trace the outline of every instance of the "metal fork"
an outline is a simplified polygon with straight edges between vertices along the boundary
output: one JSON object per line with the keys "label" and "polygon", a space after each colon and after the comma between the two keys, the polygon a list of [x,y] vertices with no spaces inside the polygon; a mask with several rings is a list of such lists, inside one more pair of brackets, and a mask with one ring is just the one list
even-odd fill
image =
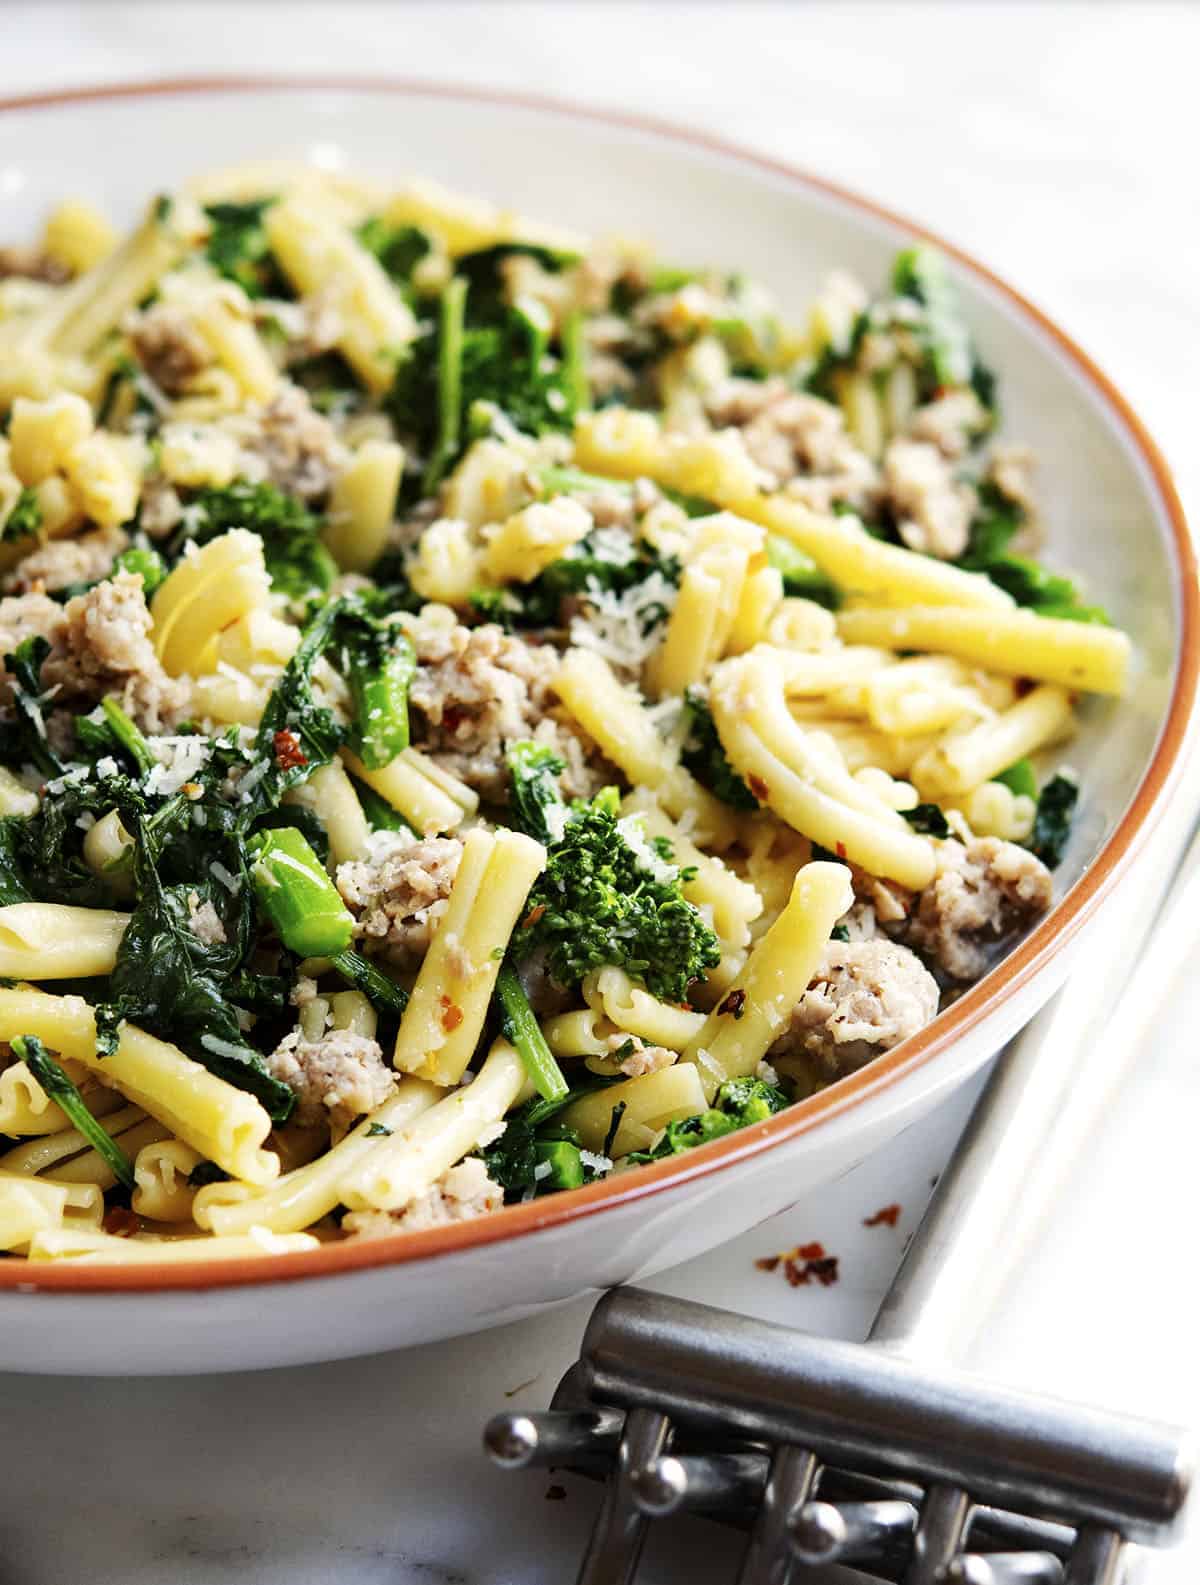
{"label": "metal fork", "polygon": [[[1182,1431],[998,1386],[946,1364],[966,1346],[1125,1073],[1150,1015],[1165,999],[1191,948],[1191,922],[1200,915],[1200,838],[1193,838],[1164,908],[1160,903],[1181,846],[1177,815],[1142,861],[1141,891],[1127,906],[1122,929],[1091,950],[1084,968],[1002,1055],[877,1315],[866,1345],[833,1341],[635,1289],[617,1289],[600,1301],[587,1327],[578,1364],[566,1375],[547,1414],[500,1414],[485,1429],[485,1449],[504,1468],[559,1466],[605,1478],[604,1498],[578,1577],[579,1585],[629,1585],[651,1521],[691,1511],[750,1529],[737,1585],[785,1585],[799,1572],[835,1561],[905,1585],[1115,1585],[1124,1577],[1131,1543],[1160,1546],[1175,1537],[1188,1496],[1196,1450]],[[1125,991],[1136,948],[1150,933],[1133,996]]]}

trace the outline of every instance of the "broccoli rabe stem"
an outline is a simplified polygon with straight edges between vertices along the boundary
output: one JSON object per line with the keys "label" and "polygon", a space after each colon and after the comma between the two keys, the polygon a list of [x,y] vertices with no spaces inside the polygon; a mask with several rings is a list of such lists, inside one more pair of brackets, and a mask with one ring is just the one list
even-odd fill
{"label": "broccoli rabe stem", "polygon": [[119,1182],[132,1189],[135,1183],[133,1165],[124,1151],[90,1112],[79,1090],[59,1063],[47,1052],[39,1037],[27,1035],[14,1038],[11,1043],[14,1055],[24,1063],[50,1099],[57,1104],[73,1126],[109,1167]]}
{"label": "broccoli rabe stem", "polygon": [[360,658],[351,657],[348,680],[355,707],[359,754],[369,769],[382,769],[410,745],[408,703],[409,688],[416,671],[416,656],[412,644],[403,634],[397,633],[390,646],[375,665],[365,652]]}
{"label": "broccoli rabe stem", "polygon": [[399,1015],[403,1014],[409,1000],[408,993],[361,954],[350,948],[333,955],[330,961],[333,968],[353,987],[363,992],[377,1009]]}
{"label": "broccoli rabe stem", "polygon": [[510,744],[506,757],[510,780],[510,807],[514,824],[537,841],[548,844],[552,839],[547,816],[548,808],[564,805],[557,778],[565,769],[565,762],[545,745],[527,739]]}
{"label": "broccoli rabe stem", "polygon": [[147,773],[155,763],[155,759],[143,734],[115,697],[110,695],[102,699],[101,708],[106,720],[123,748],[130,754],[143,774]]}
{"label": "broccoli rabe stem", "polygon": [[259,904],[286,947],[303,958],[334,957],[349,947],[355,922],[304,835],[294,827],[282,827],[261,832],[247,847],[253,861],[251,871]]}
{"label": "broccoli rabe stem", "polygon": [[587,369],[586,346],[584,336],[584,318],[581,310],[575,309],[564,318],[561,334],[561,349],[563,381],[571,417],[585,411],[591,406],[591,392]]}
{"label": "broccoli rabe stem", "polygon": [[539,1187],[549,1190],[564,1190],[582,1186],[584,1182],[584,1167],[579,1147],[568,1140],[544,1140],[536,1142],[534,1147],[536,1160],[539,1167],[545,1165],[549,1167],[549,1172],[536,1178]]}
{"label": "broccoli rabe stem", "polygon": [[548,1101],[562,1100],[569,1092],[569,1086],[541,1031],[518,975],[510,964],[504,963],[500,968],[496,987],[502,1008],[504,1033],[519,1055],[529,1078],[543,1098]]}
{"label": "broccoli rabe stem", "polygon": [[426,468],[423,480],[424,494],[430,495],[440,483],[459,450],[462,404],[462,370],[465,312],[468,284],[464,277],[454,277],[445,288],[441,297],[438,351],[438,430],[437,441]]}

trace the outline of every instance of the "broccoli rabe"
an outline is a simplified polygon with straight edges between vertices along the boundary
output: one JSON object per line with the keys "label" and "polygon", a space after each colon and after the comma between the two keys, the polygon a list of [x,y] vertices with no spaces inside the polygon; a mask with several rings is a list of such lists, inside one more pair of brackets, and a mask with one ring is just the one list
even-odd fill
{"label": "broccoli rabe", "polygon": [[40,499],[34,488],[26,487],[21,490],[0,529],[0,543],[11,544],[35,535],[42,524],[43,516]]}
{"label": "broccoli rabe", "polygon": [[958,559],[958,564],[968,570],[982,572],[1021,605],[1036,610],[1043,616],[1109,625],[1109,619],[1104,609],[1082,603],[1076,585],[1065,576],[1051,572],[1033,560],[1010,552],[1008,546],[1026,519],[1024,508],[1005,494],[989,479],[977,485],[978,507],[971,525],[967,550]]}
{"label": "broccoli rabe", "polygon": [[[475,591],[470,598],[474,609],[482,616],[510,628],[535,628],[558,627],[564,625],[564,603],[591,592],[619,594],[643,584],[658,573],[669,585],[678,585],[681,567],[677,558],[659,554],[647,541],[635,541],[627,560],[614,559],[611,554],[601,554],[597,537],[589,534],[527,584]],[[645,631],[667,618],[667,605],[651,594],[639,612]]]}
{"label": "broccoli rabe", "polygon": [[836,587],[820,569],[812,558],[789,541],[777,535],[767,535],[767,563],[781,573],[785,595],[808,599],[834,609],[840,604],[840,597]]}
{"label": "broccoli rabe", "polygon": [[[518,1200],[534,1193],[549,1192],[592,1180],[597,1174],[594,1167],[583,1164],[578,1136],[561,1122],[559,1115],[570,1103],[619,1081],[608,1078],[594,1078],[549,1101],[538,1096],[508,1116],[502,1136],[479,1152],[491,1178],[504,1189],[506,1200]],[[549,1161],[548,1173],[542,1164]]]}
{"label": "broccoli rabe", "polygon": [[690,727],[681,755],[681,762],[701,784],[722,801],[735,808],[749,811],[760,807],[757,799],[729,762],[716,730],[710,708],[704,695],[690,687],[683,697]]}
{"label": "broccoli rabe", "polygon": [[395,285],[407,291],[410,287],[413,271],[418,263],[432,252],[433,243],[427,233],[415,226],[393,224],[380,215],[371,216],[356,229],[356,236],[363,246],[377,258]]}
{"label": "broccoli rabe", "polygon": [[518,961],[544,948],[551,976],[561,985],[575,987],[589,971],[608,965],[620,967],[660,998],[676,1003],[685,1002],[689,986],[721,961],[717,936],[699,912],[683,896],[680,883],[689,873],[671,868],[671,845],[663,838],[648,840],[618,816],[618,794],[610,787],[587,804],[574,804],[559,839],[549,847],[547,867],[530,892],[525,920],[515,933],[511,951]]}
{"label": "broccoli rabe", "polygon": [[557,779],[565,769],[565,763],[549,748],[532,740],[522,740],[512,743],[505,754],[509,777],[509,805],[514,824],[528,835],[543,843],[551,842],[552,837],[547,818],[547,809],[564,807]]}
{"label": "broccoli rabe", "polygon": [[724,1082],[719,1088],[712,1107],[702,1113],[669,1123],[660,1141],[650,1150],[631,1154],[627,1160],[640,1163],[656,1161],[698,1146],[749,1125],[765,1121],[788,1105],[787,1096],[775,1086],[754,1078],[740,1078]]}
{"label": "broccoli rabe", "polygon": [[14,652],[3,655],[3,665],[9,676],[12,695],[13,720],[0,723],[0,762],[12,765],[31,764],[48,777],[62,773],[63,765],[48,742],[44,717],[40,668],[51,650],[48,641],[39,635],[32,635],[21,641]]}
{"label": "broccoli rabe", "polygon": [[951,836],[951,829],[943,811],[936,803],[919,803],[915,807],[902,811],[905,819],[915,831],[941,840]]}
{"label": "broccoli rabe", "polygon": [[1061,862],[1069,836],[1079,792],[1078,783],[1069,776],[1059,773],[1050,779],[1041,790],[1033,830],[1028,844],[1032,851],[1048,868],[1053,869]]}
{"label": "broccoli rabe", "polygon": [[361,599],[343,601],[344,615],[338,623],[335,640],[336,659],[349,687],[354,707],[354,722],[350,734],[351,745],[369,769],[380,769],[409,747],[408,691],[417,670],[414,646],[398,625],[375,616]]}
{"label": "broccoli rabe", "polygon": [[218,273],[236,282],[252,298],[290,296],[285,281],[272,254],[263,223],[264,214],[277,200],[273,195],[264,198],[240,202],[217,202],[205,206],[205,213],[212,224],[205,250],[208,261]]}
{"label": "broccoli rabe", "polygon": [[201,544],[234,528],[245,529],[261,537],[267,570],[275,590],[299,601],[328,589],[338,574],[337,564],[319,537],[320,521],[302,503],[269,482],[254,483],[238,479],[227,487],[200,489],[189,502],[183,526],[172,536],[167,553],[176,558],[190,539]]}

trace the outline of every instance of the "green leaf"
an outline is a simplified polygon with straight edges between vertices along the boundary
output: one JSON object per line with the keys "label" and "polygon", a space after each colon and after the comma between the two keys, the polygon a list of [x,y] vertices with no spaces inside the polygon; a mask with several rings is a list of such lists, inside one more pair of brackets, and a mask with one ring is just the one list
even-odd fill
{"label": "green leaf", "polygon": [[1061,862],[1069,837],[1079,793],[1078,785],[1073,779],[1060,773],[1051,778],[1041,790],[1033,831],[1029,841],[1030,850],[1049,868],[1053,869]]}
{"label": "green leaf", "polygon": [[14,1055],[25,1064],[51,1100],[59,1106],[74,1127],[110,1168],[119,1182],[129,1189],[135,1185],[133,1165],[122,1148],[91,1114],[80,1092],[61,1065],[47,1051],[40,1039],[33,1035],[16,1036],[11,1043]]}
{"label": "green leaf", "polygon": [[21,490],[0,531],[0,543],[11,544],[36,535],[42,525],[43,515],[40,499],[35,489],[26,487]]}

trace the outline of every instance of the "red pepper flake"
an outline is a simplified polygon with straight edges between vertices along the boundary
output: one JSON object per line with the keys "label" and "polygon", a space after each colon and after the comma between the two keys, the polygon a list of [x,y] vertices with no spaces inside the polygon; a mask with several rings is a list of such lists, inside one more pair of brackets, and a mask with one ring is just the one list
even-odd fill
{"label": "red pepper flake", "polygon": [[839,840],[835,846],[835,850],[836,854],[839,859],[846,859],[846,848],[843,842]]}
{"label": "red pepper flake", "polygon": [[542,904],[538,904],[532,909],[522,922],[521,928],[526,929],[531,928],[539,922],[546,912],[546,906]]}
{"label": "red pepper flake", "polygon": [[891,1203],[879,1209],[871,1216],[863,1220],[863,1225],[869,1228],[884,1225],[894,1228],[897,1224],[902,1208],[898,1203]]}
{"label": "red pepper flake", "polygon": [[747,783],[751,791],[760,802],[768,801],[769,789],[765,781],[755,774],[750,774],[747,778]]}
{"label": "red pepper flake", "polygon": [[274,733],[273,742],[274,753],[279,770],[285,771],[307,765],[309,761],[301,748],[300,742],[295,733],[287,729],[282,729]]}
{"label": "red pepper flake", "polygon": [[814,1282],[827,1287],[837,1282],[839,1277],[839,1258],[827,1254],[822,1243],[813,1241],[775,1255],[757,1259],[754,1264],[760,1271],[773,1272],[781,1267],[786,1281],[793,1287],[805,1286]]}
{"label": "red pepper flake", "polygon": [[137,1232],[140,1227],[140,1219],[129,1207],[115,1206],[106,1211],[101,1225],[104,1232],[116,1237],[127,1237]]}
{"label": "red pepper flake", "polygon": [[730,992],[718,1008],[718,1014],[731,1014],[735,1020],[740,1020],[744,1015],[744,1006],[746,998],[745,989],[737,988]]}
{"label": "red pepper flake", "polygon": [[444,1030],[449,1033],[458,1028],[464,1021],[464,1014],[462,1008],[452,1002],[448,996],[443,995],[440,999],[442,1007],[441,1023]]}
{"label": "red pepper flake", "polygon": [[557,1484],[553,1484],[547,1488],[545,1495],[545,1500],[552,1501],[562,1501],[566,1499],[567,1494],[566,1489],[561,1485]]}

